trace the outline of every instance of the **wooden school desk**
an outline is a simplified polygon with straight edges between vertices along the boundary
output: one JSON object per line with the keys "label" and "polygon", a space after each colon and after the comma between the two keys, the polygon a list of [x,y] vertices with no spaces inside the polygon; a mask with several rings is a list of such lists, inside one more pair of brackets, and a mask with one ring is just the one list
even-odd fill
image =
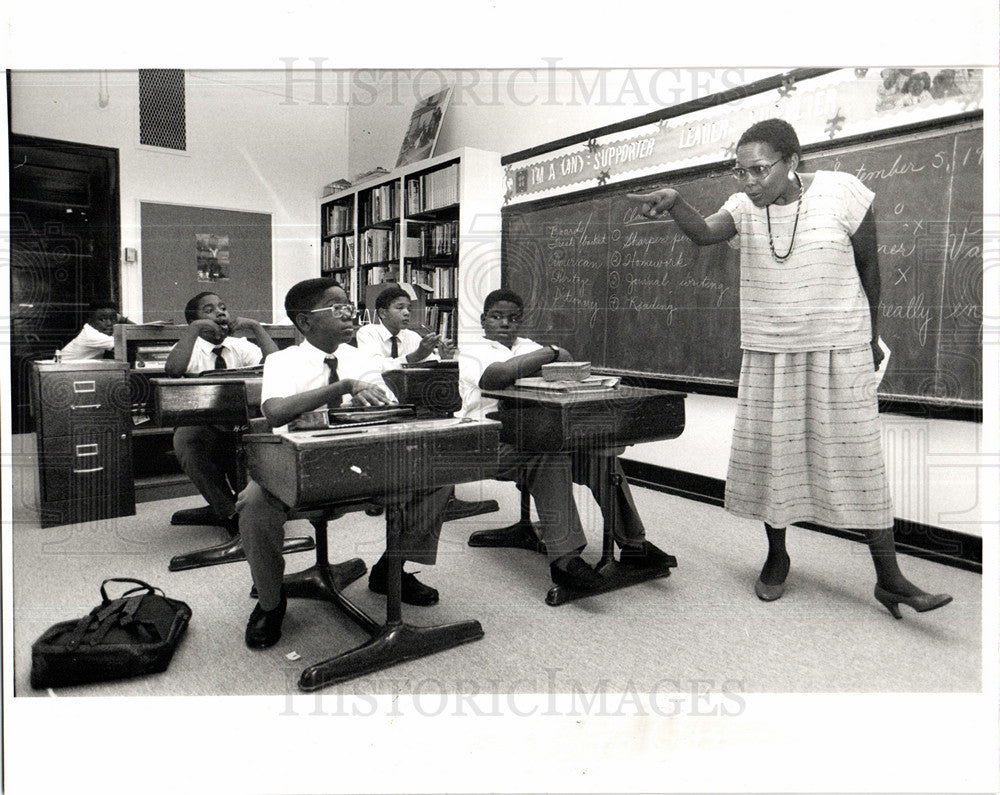
{"label": "wooden school desk", "polygon": [[547,594],[546,603],[557,605],[576,598],[614,590],[651,579],[668,576],[676,560],[661,567],[623,567],[614,560],[614,539],[617,493],[620,477],[615,470],[614,462],[620,448],[640,442],[674,439],[683,432],[685,424],[684,393],[625,386],[595,391],[561,392],[515,386],[497,391],[483,390],[483,395],[499,399],[499,410],[492,416],[502,422],[501,440],[527,452],[581,452],[599,457],[602,476],[611,481],[601,505],[604,521],[602,557],[596,569],[605,577],[606,585],[592,591],[579,592],[564,586],[554,586]]}
{"label": "wooden school desk", "polygon": [[299,512],[380,497],[386,506],[387,601],[385,622],[381,625],[344,596],[340,589],[365,573],[365,563],[358,558],[331,566],[326,559],[324,543],[315,567],[284,577],[287,597],[317,598],[333,603],[372,637],[363,645],[306,668],[298,681],[301,690],[311,691],[481,638],[484,634],[480,622],[472,620],[431,627],[412,626],[401,621],[401,573],[400,558],[401,502],[413,491],[485,479],[495,475],[500,432],[499,422],[440,418],[379,425],[358,425],[311,431],[247,434],[244,439],[250,476],[284,504]]}
{"label": "wooden school desk", "polygon": [[[215,372],[211,375],[176,378],[150,378],[152,419],[156,426],[165,428],[194,425],[216,425],[232,428],[238,438],[247,430],[250,418],[259,416],[262,379],[259,367],[245,370],[237,369]],[[175,556],[169,561],[168,570],[177,571],[245,560],[245,553],[238,536],[215,546]],[[293,537],[284,539],[283,554],[313,549],[315,545],[313,539],[306,537]],[[239,483],[232,485],[237,492],[246,485],[245,468],[241,446],[238,442],[237,446]]]}

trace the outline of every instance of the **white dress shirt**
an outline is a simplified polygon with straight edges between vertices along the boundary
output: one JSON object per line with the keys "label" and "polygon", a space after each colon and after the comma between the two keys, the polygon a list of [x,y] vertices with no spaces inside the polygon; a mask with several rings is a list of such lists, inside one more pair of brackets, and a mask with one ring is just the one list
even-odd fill
{"label": "white dress shirt", "polygon": [[463,343],[456,356],[459,364],[459,390],[463,405],[457,416],[480,420],[484,419],[486,414],[498,410],[498,401],[493,398],[483,397],[479,384],[482,375],[490,365],[507,361],[512,358],[538,350],[543,346],[527,338],[516,337],[512,349],[500,342],[481,337],[469,344]]}
{"label": "white dress shirt", "polygon": [[[328,384],[330,369],[326,361],[328,354],[306,341],[271,354],[265,361],[261,394],[261,404],[272,398],[284,398],[324,386]],[[373,356],[349,344],[342,344],[335,351],[338,379],[348,378],[372,383],[384,390],[392,401],[396,398],[382,379],[380,366]],[[346,393],[342,399],[342,405],[352,403],[352,396]],[[277,432],[286,430],[287,426],[273,429]],[[327,407],[319,406],[317,411]]]}
{"label": "white dress shirt", "polygon": [[86,322],[79,334],[61,350],[63,360],[75,360],[98,359],[102,357],[105,351],[114,350],[114,337],[102,333]]}
{"label": "white dress shirt", "polygon": [[[244,338],[228,336],[219,344],[223,348],[221,355],[229,369],[236,368],[252,367],[260,364],[263,358],[262,350],[255,344]],[[186,370],[187,374],[196,374],[215,369],[216,361],[216,356],[213,352],[216,345],[199,336],[195,341]]]}
{"label": "white dress shirt", "polygon": [[[390,330],[381,323],[371,323],[360,326],[356,334],[357,347],[375,357],[383,371],[398,369],[408,361],[406,357],[417,350],[422,340],[421,336],[413,330],[406,328],[401,329],[398,335],[397,357],[391,357],[392,335]],[[429,356],[420,361],[439,360],[439,355],[433,351]]]}

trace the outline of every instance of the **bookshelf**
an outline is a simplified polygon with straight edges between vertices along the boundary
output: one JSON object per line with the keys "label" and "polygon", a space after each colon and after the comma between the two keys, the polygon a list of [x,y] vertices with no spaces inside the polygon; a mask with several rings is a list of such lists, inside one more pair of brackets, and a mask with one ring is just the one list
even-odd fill
{"label": "bookshelf", "polygon": [[424,317],[415,319],[457,343],[464,334],[481,335],[479,318],[486,293],[500,286],[500,211],[503,194],[503,176],[498,154],[470,148],[463,148],[386,173],[327,197],[320,201],[321,257],[320,274],[338,279],[358,306],[360,323],[372,321],[372,308],[363,305],[367,286],[388,281],[411,283],[424,297]]}

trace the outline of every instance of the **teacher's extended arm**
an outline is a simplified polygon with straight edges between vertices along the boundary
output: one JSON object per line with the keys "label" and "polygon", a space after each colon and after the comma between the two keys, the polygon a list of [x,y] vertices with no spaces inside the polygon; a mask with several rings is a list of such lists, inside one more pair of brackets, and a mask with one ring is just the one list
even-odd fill
{"label": "teacher's extended arm", "polygon": [[879,336],[878,327],[878,309],[880,301],[881,282],[878,259],[876,228],[873,209],[869,208],[856,231],[851,237],[855,261],[862,287],[868,301],[870,312],[872,337],[871,344],[874,366],[876,371],[885,355],[878,343]]}
{"label": "teacher's extended arm", "polygon": [[675,188],[664,188],[648,193],[629,193],[626,198],[643,203],[642,214],[646,217],[658,220],[672,218],[684,234],[697,244],[703,246],[723,242],[733,237],[737,232],[732,216],[727,212],[722,210],[705,217],[681,197]]}

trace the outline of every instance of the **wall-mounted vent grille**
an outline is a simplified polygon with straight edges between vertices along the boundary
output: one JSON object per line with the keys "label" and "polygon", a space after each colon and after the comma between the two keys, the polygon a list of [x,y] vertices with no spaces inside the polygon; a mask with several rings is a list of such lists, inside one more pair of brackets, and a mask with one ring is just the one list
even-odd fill
{"label": "wall-mounted vent grille", "polygon": [[184,70],[168,69],[140,69],[139,73],[140,115],[140,144],[186,151],[185,79]]}

